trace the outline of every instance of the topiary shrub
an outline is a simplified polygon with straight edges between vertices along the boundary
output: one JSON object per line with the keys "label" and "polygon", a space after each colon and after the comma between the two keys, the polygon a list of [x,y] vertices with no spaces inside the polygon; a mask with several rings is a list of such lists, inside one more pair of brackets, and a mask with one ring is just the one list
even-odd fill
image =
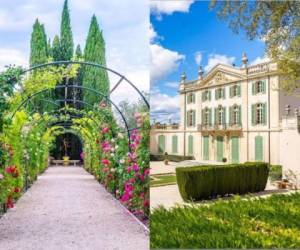
{"label": "topiary shrub", "polygon": [[252,163],[237,164],[223,165],[216,165],[214,166],[210,165],[191,167],[180,167],[176,168],[176,176],[179,189],[182,198],[186,201],[190,200],[194,201],[213,198],[218,196],[222,196],[230,194],[244,194],[250,192],[258,192],[264,190],[267,182],[269,172],[268,163],[257,163]]}

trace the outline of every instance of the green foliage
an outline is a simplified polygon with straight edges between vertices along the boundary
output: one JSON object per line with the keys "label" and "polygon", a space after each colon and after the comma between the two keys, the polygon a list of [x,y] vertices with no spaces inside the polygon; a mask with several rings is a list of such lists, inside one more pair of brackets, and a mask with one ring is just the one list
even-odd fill
{"label": "green foliage", "polygon": [[45,32],[44,25],[40,24],[38,20],[39,19],[37,19],[33,26],[33,31],[31,35],[30,48],[31,48],[30,53],[30,66],[33,66],[47,62],[48,58],[47,45],[47,38]]}
{"label": "green foliage", "polygon": [[[194,156],[190,156],[176,155],[168,155],[168,159],[169,161],[178,162],[186,160],[193,160],[195,159]],[[160,154],[162,155],[150,155],[150,160],[153,161],[164,161],[165,159],[166,158],[164,154]]]}
{"label": "green foliage", "polygon": [[282,166],[280,165],[270,165],[269,170],[269,176],[271,181],[275,181],[283,179],[282,178]]}
{"label": "green foliage", "polygon": [[61,55],[60,46],[60,42],[59,37],[57,34],[54,38],[52,46],[52,56],[54,61],[60,61],[62,57]]}
{"label": "green foliage", "polygon": [[151,175],[150,186],[153,187],[168,185],[176,184],[176,175],[172,174],[158,174],[154,175]]}
{"label": "green foliage", "polygon": [[176,207],[169,210],[162,207],[153,210],[151,214],[150,229],[150,240],[151,248],[156,249],[161,249],[170,248],[175,249],[180,248],[189,249],[193,248],[202,249],[242,249],[246,248],[251,249],[272,249],[276,248],[287,249],[291,248],[296,249],[300,249],[300,214],[298,210],[300,202],[300,192],[288,195],[273,195],[267,198],[253,198],[243,200],[237,197],[236,199],[228,201],[218,201],[212,204]]}
{"label": "green foliage", "polygon": [[61,60],[70,60],[73,56],[74,47],[72,31],[70,21],[70,16],[68,6],[68,0],[65,0],[62,14],[60,36],[60,48]]}
{"label": "green foliage", "polygon": [[[92,18],[84,51],[84,60],[88,62],[94,62],[106,67],[105,50],[105,43],[101,32],[95,15]],[[109,81],[107,72],[105,70],[90,66],[82,66],[83,77],[82,81],[83,86],[99,91],[105,95],[109,95]],[[90,92],[85,92],[83,98],[84,101],[91,103],[96,103],[100,101],[98,96]]]}
{"label": "green foliage", "polygon": [[299,62],[300,52],[299,48],[300,44],[300,2],[288,0],[286,1],[221,1],[211,0],[211,8],[216,8],[220,18],[228,21],[231,28],[237,33],[241,30],[245,31],[249,39],[253,40],[257,38],[263,39],[266,43],[268,56],[273,60],[277,62],[279,70],[282,75],[283,84],[279,87],[291,94],[300,87],[300,60]]}
{"label": "green foliage", "polygon": [[216,166],[211,165],[207,166],[185,167],[180,167],[176,168],[176,173],[177,181],[180,193],[183,199],[187,201],[190,200],[198,200],[207,199],[218,196],[223,196],[229,194],[244,194],[250,192],[264,191],[267,182],[269,170],[267,163],[246,163],[244,164],[218,165]]}

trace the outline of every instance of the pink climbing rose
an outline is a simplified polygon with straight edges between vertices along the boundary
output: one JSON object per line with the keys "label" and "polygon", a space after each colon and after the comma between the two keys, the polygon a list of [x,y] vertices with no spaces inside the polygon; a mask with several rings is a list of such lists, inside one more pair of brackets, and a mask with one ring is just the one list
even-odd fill
{"label": "pink climbing rose", "polygon": [[109,128],[107,127],[105,127],[102,129],[102,133],[108,133],[109,132]]}
{"label": "pink climbing rose", "polygon": [[110,164],[110,161],[107,159],[102,159],[101,163],[106,166]]}

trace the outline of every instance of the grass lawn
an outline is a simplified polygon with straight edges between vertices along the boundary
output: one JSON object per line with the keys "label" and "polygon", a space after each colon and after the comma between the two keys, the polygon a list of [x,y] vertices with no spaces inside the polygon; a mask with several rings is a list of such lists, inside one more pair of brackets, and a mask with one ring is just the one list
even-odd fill
{"label": "grass lawn", "polygon": [[164,186],[165,185],[176,184],[176,175],[174,174],[157,174],[155,175],[151,175],[150,183],[150,187]]}
{"label": "grass lawn", "polygon": [[198,205],[177,207],[167,210],[161,207],[153,210],[151,214],[150,228],[151,236],[151,248],[257,248],[300,248],[300,192],[287,195],[273,195],[267,198],[262,198],[242,199],[239,197],[229,201],[218,201],[210,205]]}

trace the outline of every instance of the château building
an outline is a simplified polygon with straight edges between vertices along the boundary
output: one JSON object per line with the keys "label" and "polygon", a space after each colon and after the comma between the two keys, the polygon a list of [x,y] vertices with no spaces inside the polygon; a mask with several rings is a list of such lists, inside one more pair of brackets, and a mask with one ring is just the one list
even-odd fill
{"label": "ch\u00e2teau building", "polygon": [[300,97],[287,95],[279,88],[281,79],[278,73],[276,63],[271,62],[248,66],[245,53],[242,59],[243,64],[241,68],[229,65],[219,64],[212,68],[205,76],[200,66],[197,79],[192,81],[186,81],[186,74],[182,75],[179,89],[180,99],[180,123],[171,125],[161,124],[153,124],[151,131],[151,154],[158,154],[181,155],[185,156],[190,155],[200,162],[212,163],[219,162],[236,163],[250,161],[262,161],[274,164],[282,164],[285,168],[300,169],[300,156],[299,152],[300,144],[300,133],[299,129],[300,123]]}

